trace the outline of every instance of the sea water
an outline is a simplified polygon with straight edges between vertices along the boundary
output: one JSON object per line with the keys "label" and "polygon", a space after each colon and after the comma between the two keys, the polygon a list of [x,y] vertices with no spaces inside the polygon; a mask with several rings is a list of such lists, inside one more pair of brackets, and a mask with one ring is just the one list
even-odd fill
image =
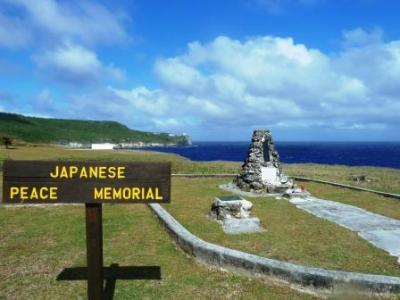
{"label": "sea water", "polygon": [[[275,142],[275,146],[280,156],[280,160],[285,163],[308,163],[333,164],[355,166],[374,166],[396,168],[400,168],[400,142]],[[192,146],[186,147],[155,147],[143,148],[146,150],[175,153],[195,161],[214,161],[218,160],[229,161],[242,161],[246,158],[249,146],[249,142],[194,142]]]}

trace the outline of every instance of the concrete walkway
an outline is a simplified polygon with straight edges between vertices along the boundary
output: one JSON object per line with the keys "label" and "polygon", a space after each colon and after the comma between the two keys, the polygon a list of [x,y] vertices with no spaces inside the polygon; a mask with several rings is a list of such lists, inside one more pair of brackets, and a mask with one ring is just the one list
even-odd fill
{"label": "concrete walkway", "polygon": [[370,212],[357,207],[336,202],[312,197],[308,197],[306,198],[293,198],[288,200],[299,208],[304,210],[320,218],[326,219],[353,231],[358,232],[358,235],[365,239],[377,247],[382,249],[397,257],[400,264],[400,220],[394,219]]}

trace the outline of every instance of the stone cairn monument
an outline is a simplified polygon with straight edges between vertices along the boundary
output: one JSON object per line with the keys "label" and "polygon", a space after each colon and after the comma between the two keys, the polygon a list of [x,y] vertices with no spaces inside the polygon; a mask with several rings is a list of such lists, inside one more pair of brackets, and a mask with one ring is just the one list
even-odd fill
{"label": "stone cairn monument", "polygon": [[234,184],[243,191],[259,193],[284,193],[291,189],[295,188],[294,182],[283,174],[282,171],[279,160],[279,155],[275,148],[270,131],[257,129],[259,130],[254,130],[251,143],[249,147],[248,155],[243,165],[240,173],[234,180]]}

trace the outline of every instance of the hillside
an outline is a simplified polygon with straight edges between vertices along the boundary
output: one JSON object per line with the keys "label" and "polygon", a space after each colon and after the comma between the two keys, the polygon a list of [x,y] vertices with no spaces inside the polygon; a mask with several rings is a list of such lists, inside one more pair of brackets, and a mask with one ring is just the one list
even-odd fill
{"label": "hillside", "polygon": [[116,143],[130,143],[137,142],[185,145],[190,144],[190,137],[186,135],[173,135],[166,133],[156,133],[133,130],[129,129],[128,127],[117,122],[109,121],[92,121],[80,120],[54,119],[31,117],[16,114],[4,113],[0,113],[0,136],[6,136],[21,142],[35,143],[66,144],[71,142],[82,143],[101,143],[105,142]]}

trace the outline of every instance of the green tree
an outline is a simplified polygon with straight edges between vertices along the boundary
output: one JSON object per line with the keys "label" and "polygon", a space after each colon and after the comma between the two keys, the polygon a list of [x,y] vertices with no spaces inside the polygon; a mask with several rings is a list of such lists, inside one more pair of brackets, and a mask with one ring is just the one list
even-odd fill
{"label": "green tree", "polygon": [[2,138],[4,146],[5,144],[6,149],[9,149],[12,144],[12,139],[8,137],[4,136]]}

